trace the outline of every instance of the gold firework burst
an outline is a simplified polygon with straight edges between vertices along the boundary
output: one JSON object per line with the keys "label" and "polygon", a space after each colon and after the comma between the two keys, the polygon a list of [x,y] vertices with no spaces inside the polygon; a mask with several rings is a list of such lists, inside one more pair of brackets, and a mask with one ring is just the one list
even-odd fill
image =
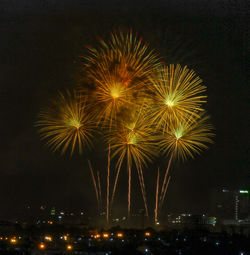
{"label": "gold firework burst", "polygon": [[140,95],[145,82],[159,65],[159,58],[154,52],[150,50],[148,46],[139,39],[131,31],[127,33],[118,32],[116,33],[111,33],[111,38],[107,41],[100,39],[100,45],[96,48],[89,48],[89,52],[88,56],[84,57],[85,65],[84,67],[87,75],[93,82],[93,86],[92,101],[95,103],[96,115],[99,120],[111,120],[115,119],[121,108],[130,104],[134,105],[139,103]]}
{"label": "gold firework burst", "polygon": [[172,123],[176,121],[186,121],[190,116],[192,114],[198,118],[198,112],[202,111],[201,105],[206,102],[206,96],[202,94],[206,91],[206,87],[202,84],[202,80],[197,76],[193,70],[189,70],[186,66],[183,69],[179,64],[175,66],[171,64],[169,67],[162,67],[155,77],[150,78],[150,84],[149,88],[150,92],[149,96],[150,104],[150,114],[152,122],[155,122],[159,128],[159,126],[164,127],[163,131],[168,128],[169,123]]}
{"label": "gold firework burst", "polygon": [[213,131],[213,127],[208,121],[210,117],[203,115],[195,118],[192,114],[187,120],[180,122],[176,122],[170,126],[170,128],[165,132],[163,134],[159,143],[159,146],[165,154],[172,154],[172,152],[174,156],[183,160],[186,160],[189,156],[193,158],[195,154],[200,154],[202,150],[207,149],[209,143],[213,143],[212,138],[214,135]]}
{"label": "gold firework burst", "polygon": [[36,123],[36,125],[39,129],[39,132],[42,140],[47,140],[46,144],[51,148],[53,152],[61,148],[62,155],[69,147],[72,155],[77,146],[79,153],[82,153],[83,144],[87,145],[91,145],[91,132],[94,127],[93,122],[85,110],[85,103],[82,97],[74,91],[73,93],[68,92],[65,94],[59,93],[57,100],[51,102],[51,104],[46,110],[42,110],[39,115],[39,119]]}
{"label": "gold firework burst", "polygon": [[112,121],[117,119],[119,112],[131,105],[135,105],[139,103],[140,93],[140,89],[136,86],[132,85],[128,86],[121,82],[117,81],[116,76],[108,72],[101,77],[96,77],[95,81],[96,83],[96,87],[95,91],[93,91],[91,100],[94,104],[92,110],[99,123],[102,121],[107,122],[112,126]]}
{"label": "gold firework burst", "polygon": [[138,170],[141,165],[146,165],[146,163],[152,161],[152,157],[156,154],[155,147],[154,135],[154,131],[153,127],[149,125],[146,118],[140,110],[140,112],[134,111],[136,112],[131,112],[124,118],[119,120],[117,124],[113,127],[112,131],[108,135],[108,142],[111,146],[111,150],[113,150],[113,154],[112,157],[118,156],[118,160],[117,165],[121,164],[126,157],[128,167],[131,167],[133,162],[134,162]]}

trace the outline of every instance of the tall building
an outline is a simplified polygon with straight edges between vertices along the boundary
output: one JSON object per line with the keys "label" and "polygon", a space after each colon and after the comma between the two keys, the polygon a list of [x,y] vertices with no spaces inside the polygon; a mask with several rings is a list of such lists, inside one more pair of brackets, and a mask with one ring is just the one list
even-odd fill
{"label": "tall building", "polygon": [[162,223],[166,225],[167,225],[168,228],[180,229],[184,228],[193,229],[208,229],[213,230],[216,225],[217,221],[216,217],[214,217],[208,216],[204,214],[200,215],[196,215],[190,214],[184,213],[186,214],[169,214],[168,213],[166,221]]}
{"label": "tall building", "polygon": [[214,191],[212,195],[212,199],[211,210],[215,216],[221,220],[237,220],[235,221],[246,219],[250,217],[250,189],[229,190],[229,189],[224,188],[219,190]]}
{"label": "tall building", "polygon": [[237,196],[239,201],[238,202],[238,210],[237,215],[239,219],[243,219],[250,218],[250,189],[240,189]]}

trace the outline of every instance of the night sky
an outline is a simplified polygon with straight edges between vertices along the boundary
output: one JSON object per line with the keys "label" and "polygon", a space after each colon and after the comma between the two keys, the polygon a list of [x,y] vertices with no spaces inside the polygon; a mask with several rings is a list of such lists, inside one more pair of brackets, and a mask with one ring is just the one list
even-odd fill
{"label": "night sky", "polygon": [[[103,193],[105,188],[106,154],[105,147],[99,141],[94,141],[95,147],[84,152],[83,156],[73,155],[72,159],[69,154],[62,156],[58,153],[51,153],[40,140],[37,130],[34,126],[39,110],[60,90],[70,89],[79,84],[79,56],[87,52],[84,46],[94,44],[98,36],[106,38],[113,29],[133,29],[161,55],[167,63],[178,63],[189,66],[202,78],[207,87],[208,102],[206,106],[216,130],[215,143],[201,155],[184,163],[176,162],[172,165],[172,179],[167,196],[166,212],[181,212],[203,213],[209,210],[212,189],[221,187],[238,188],[250,185],[249,164],[247,154],[249,137],[247,127],[248,114],[246,49],[247,45],[247,1],[203,0],[167,0],[161,1],[153,0],[135,1],[51,0],[3,0],[0,4],[0,114],[1,118],[0,133],[1,164],[0,171],[0,218],[9,218],[23,215],[28,204],[37,209],[41,205],[71,210],[83,210],[90,214],[97,211],[95,194],[86,160],[91,159],[95,170],[100,170],[103,180]],[[163,171],[167,164],[167,159],[160,158],[144,169],[148,199],[152,210],[156,181],[156,174],[158,165]],[[125,166],[119,181],[114,208],[114,214],[126,215],[127,178]],[[135,170],[132,181],[132,212],[144,207]]]}

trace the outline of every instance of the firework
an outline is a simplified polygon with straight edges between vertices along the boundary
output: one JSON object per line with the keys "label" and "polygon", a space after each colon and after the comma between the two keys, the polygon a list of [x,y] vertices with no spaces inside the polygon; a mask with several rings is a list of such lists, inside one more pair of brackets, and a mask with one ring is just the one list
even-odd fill
{"label": "firework", "polygon": [[194,158],[194,154],[200,154],[202,150],[208,148],[208,144],[213,142],[211,138],[215,135],[212,133],[213,127],[208,121],[210,117],[203,114],[195,118],[191,115],[186,121],[179,122],[172,125],[167,132],[162,135],[162,139],[160,140],[159,145],[163,152],[169,154],[173,153],[173,156],[179,159],[185,160],[189,157]]}
{"label": "firework", "polygon": [[158,222],[158,199],[159,195],[158,197],[159,189],[159,182],[160,172],[158,167],[157,179],[156,184],[156,190],[155,205],[155,220],[154,218],[155,224]]}
{"label": "firework", "polygon": [[135,34],[134,36],[131,29],[130,32],[124,33],[120,31],[112,33],[111,34],[110,40],[104,41],[103,39],[99,39],[100,45],[96,48],[89,47],[89,52],[88,56],[84,57],[86,71],[89,76],[95,80],[96,76],[100,75],[102,73],[111,72],[116,71],[118,80],[126,85],[128,85],[135,80],[139,80],[149,76],[159,65],[159,57],[153,52],[155,51],[149,49],[148,45],[142,42],[142,38],[138,38]]}
{"label": "firework", "polygon": [[106,204],[106,220],[108,226],[109,223],[109,193],[110,187],[109,189],[110,184],[109,186],[110,180],[110,144],[108,147],[108,159],[107,174],[107,189]]}
{"label": "firework", "polygon": [[168,179],[165,187],[163,192],[162,199],[160,201],[159,209],[160,211],[163,205],[166,194],[169,184],[171,177],[172,176],[168,176]]}
{"label": "firework", "polygon": [[111,207],[112,207],[114,199],[114,197],[117,185],[119,174],[121,169],[122,161],[120,161],[119,165],[117,167],[117,172],[116,173],[114,185],[111,199]]}
{"label": "firework", "polygon": [[70,147],[71,155],[77,146],[79,153],[82,153],[82,149],[83,145],[91,146],[91,133],[94,127],[93,123],[88,114],[85,113],[85,104],[82,98],[78,97],[77,93],[70,94],[68,91],[66,95],[59,93],[57,100],[52,102],[49,108],[40,112],[39,119],[36,123],[36,126],[38,126],[40,135],[42,140],[47,140],[46,144],[51,148],[53,152],[61,148],[62,155]]}
{"label": "firework", "polygon": [[[100,211],[101,202],[100,189],[98,193],[98,189],[96,181],[96,177],[95,177],[94,173],[90,160],[88,160],[88,163],[91,174],[92,179],[95,190],[97,200],[98,208],[99,213]],[[98,177],[100,176],[98,175],[97,175]]]}
{"label": "firework", "polygon": [[100,175],[99,171],[97,171],[97,175],[98,187],[98,191],[100,202],[100,208],[102,208],[102,195],[101,188]]}
{"label": "firework", "polygon": [[200,154],[203,150],[208,148],[208,144],[213,142],[212,138],[214,135],[212,131],[213,129],[212,125],[208,121],[209,117],[203,114],[202,115],[195,117],[192,115],[185,121],[180,122],[176,122],[168,128],[166,132],[162,134],[161,139],[159,142],[159,146],[164,153],[171,155],[169,161],[168,166],[165,173],[160,198],[160,208],[162,207],[165,197],[168,185],[169,185],[170,177],[167,179],[173,156],[178,159],[185,160],[189,157],[194,158],[195,154]]}
{"label": "firework", "polygon": [[113,121],[117,120],[117,116],[126,108],[131,105],[135,105],[140,103],[139,99],[140,97],[140,88],[135,85],[128,86],[120,82],[116,81],[116,78],[107,72],[101,79],[96,78],[96,82],[97,86],[92,95],[92,101],[93,103],[92,112],[95,118],[97,119],[98,123],[102,122],[107,123],[111,126]]}
{"label": "firework", "polygon": [[159,203],[160,201],[160,207],[161,209],[166,192],[169,180],[167,182],[168,175],[170,168],[173,157],[173,152],[172,152],[169,160],[167,168],[165,172],[162,186],[160,196]]}
{"label": "firework", "polygon": [[143,172],[141,164],[138,170],[138,167],[137,170],[140,183],[142,194],[144,202],[145,210],[146,216],[149,216],[148,211],[147,201],[146,196],[146,191],[144,179]]}
{"label": "firework", "polygon": [[128,169],[128,218],[130,217],[131,203],[131,167],[129,164]]}
{"label": "firework", "polygon": [[193,70],[189,70],[186,66],[182,69],[180,65],[171,65],[168,67],[162,67],[158,73],[154,77],[150,78],[149,94],[150,106],[150,117],[153,122],[157,123],[158,127],[163,127],[163,131],[168,128],[169,123],[172,123],[176,121],[186,121],[188,117],[191,114],[198,117],[198,112],[202,111],[201,105],[206,102],[206,96],[202,95],[204,91],[205,93],[206,87],[202,84],[202,80],[195,74]]}
{"label": "firework", "polygon": [[136,112],[135,114],[131,114],[131,119],[124,119],[113,126],[113,130],[108,135],[108,142],[111,146],[113,152],[112,157],[118,156],[117,166],[121,162],[126,158],[128,166],[132,166],[132,163],[134,163],[138,169],[142,165],[146,165],[148,160],[150,163],[152,160],[152,156],[155,155],[154,130],[152,126],[148,122],[146,118],[143,114]]}
{"label": "firework", "polygon": [[99,121],[105,120],[104,121],[116,119],[116,116],[123,107],[129,104],[136,104],[139,100],[141,90],[149,76],[152,74],[159,64],[158,58],[154,52],[149,49],[148,45],[143,43],[142,40],[133,35],[131,30],[130,33],[121,33],[123,32],[111,33],[111,39],[106,41],[99,39],[99,47],[95,48],[89,48],[89,53],[87,57],[84,57],[84,68],[88,76],[94,84],[93,85],[92,97],[91,99],[95,105],[96,112],[96,116]]}
{"label": "firework", "polygon": [[[119,174],[121,165],[125,157],[127,161],[128,173],[129,177],[128,184],[128,214],[130,213],[131,181],[131,168],[133,163],[135,164],[139,175],[141,186],[144,182],[141,175],[143,173],[140,169],[142,165],[146,165],[147,161],[151,161],[152,157],[155,153],[155,146],[153,138],[153,128],[149,125],[147,120],[141,111],[136,113],[136,111],[129,114],[130,118],[126,116],[115,125],[112,130],[108,136],[108,142],[112,151],[113,151],[112,157],[118,156],[117,164],[118,168],[117,174]],[[116,177],[115,187],[117,181],[118,175]],[[113,192],[114,195],[114,189]]]}
{"label": "firework", "polygon": [[[208,117],[201,113],[203,104],[207,102],[204,94],[206,87],[192,69],[178,65],[163,66],[155,52],[131,31],[127,33],[119,31],[111,34],[110,39],[106,40],[100,39],[97,47],[90,47],[87,56],[82,57],[83,67],[85,85],[80,91],[80,95],[76,92],[63,94],[59,93],[57,100],[53,101],[48,108],[40,112],[39,119],[36,124],[43,139],[53,152],[59,150],[62,154],[69,150],[71,154],[78,149],[79,153],[82,153],[83,147],[91,145],[92,134],[93,128],[99,125],[108,132],[107,139],[108,146],[107,165],[106,210],[106,219],[108,224],[120,171],[123,163],[126,162],[128,174],[128,216],[130,216],[131,200],[131,174],[133,165],[135,165],[138,175],[146,213],[148,215],[147,199],[142,167],[151,162],[156,153],[156,145],[170,158],[160,191],[160,174],[159,169],[157,176],[155,210],[155,222],[158,221],[159,212],[163,204],[170,180],[169,171],[173,158],[185,160],[198,154],[212,142],[212,127],[208,122]],[[95,190],[99,211],[101,207],[101,185],[99,172],[94,174],[90,161],[88,161]],[[117,158],[116,173],[112,194],[110,190],[110,177],[112,173],[110,169],[110,158]],[[160,131],[160,135],[157,135],[160,139],[156,142],[156,134]]]}

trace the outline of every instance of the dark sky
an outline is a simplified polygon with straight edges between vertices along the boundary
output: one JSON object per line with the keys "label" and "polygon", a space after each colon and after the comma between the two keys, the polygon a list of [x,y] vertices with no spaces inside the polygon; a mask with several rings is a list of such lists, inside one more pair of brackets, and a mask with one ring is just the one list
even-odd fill
{"label": "dark sky", "polygon": [[[250,184],[249,171],[249,164],[247,156],[248,142],[247,121],[248,117],[246,59],[247,37],[247,1],[201,0],[190,0],[104,1],[29,0],[5,0],[0,3],[0,109],[1,123],[0,156],[1,160],[0,175],[0,218],[23,215],[25,206],[29,204],[36,208],[43,204],[49,207],[66,208],[73,210],[82,209],[90,213],[96,212],[95,195],[86,159],[89,158],[93,163],[95,170],[99,170],[105,179],[106,163],[104,147],[99,143],[90,151],[86,151],[83,157],[75,155],[71,158],[68,154],[62,157],[57,153],[52,154],[41,142],[34,126],[39,110],[57,91],[75,87],[77,83],[79,61],[78,56],[85,53],[85,45],[94,44],[98,36],[106,36],[115,28],[127,29],[132,28],[163,56],[167,63],[181,63],[194,69],[207,86],[208,102],[206,106],[216,130],[215,144],[195,159],[184,163],[174,162],[172,169],[172,179],[167,197],[166,211],[205,213],[209,208],[211,189],[221,187],[239,188]],[[167,167],[167,159],[159,159],[154,164],[144,169],[149,203],[153,204],[153,195],[155,188],[157,166]],[[127,178],[125,169],[122,169],[114,210],[117,213],[126,213]],[[133,212],[143,207],[136,175],[134,173],[132,207]],[[106,185],[103,179],[103,190]]]}

